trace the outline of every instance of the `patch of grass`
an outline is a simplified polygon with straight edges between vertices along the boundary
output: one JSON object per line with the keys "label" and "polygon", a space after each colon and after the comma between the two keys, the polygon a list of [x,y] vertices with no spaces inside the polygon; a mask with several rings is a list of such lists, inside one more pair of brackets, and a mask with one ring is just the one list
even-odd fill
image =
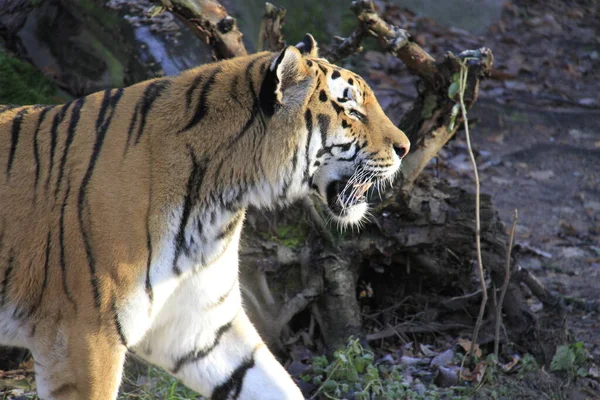
{"label": "patch of grass", "polygon": [[281,224],[277,226],[275,232],[265,233],[261,235],[265,240],[270,240],[276,242],[293,249],[300,247],[305,241],[308,235],[310,227],[303,221],[301,221],[294,225]]}
{"label": "patch of grass", "polygon": [[7,54],[4,50],[0,49],[0,104],[14,104],[18,105],[39,104],[49,104],[62,103],[61,99],[57,97],[57,90],[55,85],[50,81],[39,71],[31,65]]}
{"label": "patch of grass", "polygon": [[162,369],[152,366],[148,366],[144,374],[126,373],[119,393],[118,400],[164,400],[177,400],[204,399],[199,394],[186,387],[182,383]]}
{"label": "patch of grass", "polygon": [[311,369],[299,378],[318,386],[318,388],[311,398],[343,399],[352,398],[359,400],[365,400],[369,399],[380,400],[395,399],[432,400],[444,398],[456,400],[467,399],[472,388],[460,387],[446,388],[439,388],[432,384],[426,385],[416,379],[412,381],[403,378],[403,367],[399,365],[376,365],[373,352],[364,348],[357,339],[350,338],[346,348],[335,351],[332,362],[323,356],[313,357]]}

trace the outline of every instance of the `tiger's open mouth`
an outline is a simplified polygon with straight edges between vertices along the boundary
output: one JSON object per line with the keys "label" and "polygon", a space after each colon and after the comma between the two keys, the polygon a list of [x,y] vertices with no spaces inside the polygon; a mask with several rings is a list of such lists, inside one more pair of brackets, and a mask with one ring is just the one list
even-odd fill
{"label": "tiger's open mouth", "polygon": [[329,210],[336,216],[342,218],[357,205],[366,205],[367,200],[366,193],[373,184],[373,181],[361,182],[351,182],[350,178],[346,179],[333,181],[328,184],[326,190],[326,199]]}

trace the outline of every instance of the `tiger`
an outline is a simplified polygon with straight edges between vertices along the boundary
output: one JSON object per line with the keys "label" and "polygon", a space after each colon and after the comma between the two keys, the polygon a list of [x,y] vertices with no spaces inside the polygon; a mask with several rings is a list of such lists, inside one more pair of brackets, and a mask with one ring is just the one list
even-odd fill
{"label": "tiger", "polygon": [[0,223],[0,344],[29,349],[33,358],[38,396],[43,399],[117,399],[127,353],[168,371],[185,385],[210,399],[304,399],[297,385],[267,347],[244,311],[238,277],[238,252],[241,232],[247,208],[269,209],[285,206],[311,194],[322,200],[324,208],[341,225],[358,225],[368,212],[367,190],[372,186],[393,179],[410,147],[408,137],[388,119],[363,77],[319,58],[317,42],[308,34],[298,45],[202,65],[172,77],[155,78],[126,88],[109,89],[56,106],[1,106],[0,111]]}

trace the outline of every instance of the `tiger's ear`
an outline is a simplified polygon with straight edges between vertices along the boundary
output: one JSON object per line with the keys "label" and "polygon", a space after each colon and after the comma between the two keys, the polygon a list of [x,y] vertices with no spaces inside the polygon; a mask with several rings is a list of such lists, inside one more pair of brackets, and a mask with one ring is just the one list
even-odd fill
{"label": "tiger's ear", "polygon": [[270,116],[280,107],[291,107],[302,106],[307,95],[310,82],[311,72],[305,62],[304,58],[298,49],[292,46],[288,46],[277,55],[271,63],[265,74],[259,95],[259,101],[264,113]]}
{"label": "tiger's ear", "polygon": [[301,42],[300,42],[295,46],[302,54],[306,54],[312,57],[318,57],[318,46],[316,41],[313,36],[309,33],[307,33]]}

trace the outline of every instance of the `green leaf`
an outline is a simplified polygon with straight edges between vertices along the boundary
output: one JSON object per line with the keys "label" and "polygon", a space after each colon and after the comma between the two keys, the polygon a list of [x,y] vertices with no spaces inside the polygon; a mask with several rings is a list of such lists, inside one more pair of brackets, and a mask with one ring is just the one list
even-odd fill
{"label": "green leaf", "polygon": [[336,358],[337,358],[343,362],[346,363],[348,363],[348,359],[346,355],[342,352],[336,352]]}
{"label": "green leaf", "polygon": [[551,371],[567,371],[571,370],[574,366],[575,360],[575,354],[568,345],[560,345],[557,349],[555,354],[551,362]]}
{"label": "green leaf", "polygon": [[448,96],[450,99],[454,99],[459,90],[459,85],[457,81],[453,81],[455,82],[452,82],[448,89]]}
{"label": "green leaf", "polygon": [[323,389],[327,391],[332,391],[336,389],[338,385],[337,381],[330,379],[323,384]]}

